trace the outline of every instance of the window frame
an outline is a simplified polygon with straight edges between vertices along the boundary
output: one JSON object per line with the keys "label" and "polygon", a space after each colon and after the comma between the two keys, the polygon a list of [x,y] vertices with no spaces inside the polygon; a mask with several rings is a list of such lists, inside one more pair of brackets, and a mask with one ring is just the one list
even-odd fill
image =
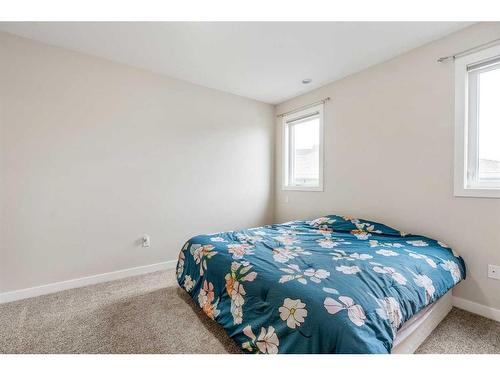
{"label": "window frame", "polygon": [[487,183],[471,183],[471,175],[474,180],[478,173],[478,160],[477,129],[479,125],[473,118],[478,114],[474,111],[470,111],[470,108],[477,108],[477,96],[469,96],[470,88],[474,88],[475,81],[471,82],[468,70],[468,66],[474,65],[500,57],[500,46],[495,46],[481,51],[455,59],[455,137],[454,196],[461,197],[500,198],[500,182],[494,181]]}
{"label": "window frame", "polygon": [[[302,110],[293,112],[282,116],[282,120],[281,124],[282,130],[282,191],[299,191],[320,192],[324,191],[324,104],[320,104]],[[290,171],[291,169],[293,172],[292,160],[290,157],[292,139],[289,133],[289,123],[318,114],[319,122],[319,175],[318,186],[291,185],[289,177]]]}

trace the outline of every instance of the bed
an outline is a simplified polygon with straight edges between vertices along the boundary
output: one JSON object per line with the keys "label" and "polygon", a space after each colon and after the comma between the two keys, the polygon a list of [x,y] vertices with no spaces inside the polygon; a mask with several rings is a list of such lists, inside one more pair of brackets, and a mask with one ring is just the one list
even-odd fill
{"label": "bed", "polygon": [[402,232],[380,223],[344,216],[330,215],[309,221],[297,221],[242,230],[195,236],[181,248],[177,265],[178,284],[192,297],[208,317],[218,322],[246,353],[411,353],[450,310],[450,290],[466,276],[465,261],[444,243],[425,237]]}

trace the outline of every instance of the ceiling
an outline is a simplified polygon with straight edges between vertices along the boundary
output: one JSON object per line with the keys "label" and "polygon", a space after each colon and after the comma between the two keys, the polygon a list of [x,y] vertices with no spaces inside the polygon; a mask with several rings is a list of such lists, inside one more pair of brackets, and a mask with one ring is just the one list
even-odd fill
{"label": "ceiling", "polygon": [[[13,22],[0,24],[0,29],[12,33],[39,41],[123,63],[197,84],[269,103],[275,104],[389,59],[402,53],[470,25],[463,22],[248,22],[42,22]],[[306,78],[311,78],[312,82],[305,86],[301,81]]]}

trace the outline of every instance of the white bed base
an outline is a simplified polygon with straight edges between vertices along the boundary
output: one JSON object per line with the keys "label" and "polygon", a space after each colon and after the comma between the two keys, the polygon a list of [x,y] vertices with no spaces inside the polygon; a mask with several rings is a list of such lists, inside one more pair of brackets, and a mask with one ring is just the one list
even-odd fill
{"label": "white bed base", "polygon": [[403,324],[396,334],[392,351],[392,354],[413,354],[417,349],[429,335],[452,309],[452,294],[451,290],[431,305],[430,305]]}

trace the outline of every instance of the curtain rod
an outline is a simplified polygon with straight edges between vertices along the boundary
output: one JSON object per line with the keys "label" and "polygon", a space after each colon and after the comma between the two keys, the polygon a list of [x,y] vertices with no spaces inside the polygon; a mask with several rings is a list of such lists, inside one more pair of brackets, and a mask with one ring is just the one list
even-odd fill
{"label": "curtain rod", "polygon": [[452,55],[441,57],[437,60],[437,62],[442,63],[452,60],[454,60],[459,57],[465,56],[477,51],[481,50],[496,44],[500,43],[500,38],[498,38],[486,43],[468,49],[457,53]]}
{"label": "curtain rod", "polygon": [[292,113],[305,109],[312,107],[319,104],[323,104],[331,99],[329,98],[331,97],[327,97],[323,99],[300,107],[294,109],[277,115],[277,117],[282,117],[288,114]]}

